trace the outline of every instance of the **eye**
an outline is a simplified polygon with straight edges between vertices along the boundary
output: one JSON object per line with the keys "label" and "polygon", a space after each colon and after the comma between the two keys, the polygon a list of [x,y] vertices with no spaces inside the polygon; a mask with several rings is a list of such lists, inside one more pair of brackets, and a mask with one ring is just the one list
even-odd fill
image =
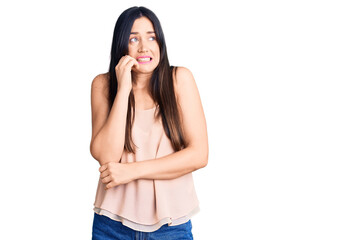
{"label": "eye", "polygon": [[130,42],[135,42],[139,40],[135,37],[133,38],[132,39],[131,37]]}
{"label": "eye", "polygon": [[148,38],[151,39],[155,40],[157,38],[153,37]]}

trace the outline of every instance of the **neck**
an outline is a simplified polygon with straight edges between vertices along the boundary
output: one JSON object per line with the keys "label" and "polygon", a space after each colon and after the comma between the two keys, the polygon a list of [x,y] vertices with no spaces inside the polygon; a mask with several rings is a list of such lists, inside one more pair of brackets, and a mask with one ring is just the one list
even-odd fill
{"label": "neck", "polygon": [[141,90],[147,90],[149,86],[149,82],[151,78],[152,74],[153,73],[138,73],[132,72],[132,77],[133,81],[132,82],[133,88]]}

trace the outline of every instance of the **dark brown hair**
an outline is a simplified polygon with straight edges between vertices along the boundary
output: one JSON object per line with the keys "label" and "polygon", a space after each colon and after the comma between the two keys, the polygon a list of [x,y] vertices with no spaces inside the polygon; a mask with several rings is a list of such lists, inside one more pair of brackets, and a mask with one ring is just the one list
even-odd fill
{"label": "dark brown hair", "polygon": [[[186,147],[186,142],[181,124],[182,120],[178,109],[178,105],[175,94],[173,79],[173,73],[176,74],[176,67],[170,66],[168,58],[164,35],[162,29],[160,22],[155,14],[150,10],[144,7],[131,7],[123,12],[119,17],[116,23],[114,30],[111,52],[111,59],[109,69],[109,101],[111,110],[117,91],[117,80],[115,71],[115,67],[118,63],[121,57],[128,54],[128,45],[131,29],[135,20],[141,17],[145,16],[152,22],[156,35],[156,39],[159,45],[160,55],[159,64],[153,72],[149,85],[149,93],[154,101],[159,107],[159,111],[157,116],[161,116],[162,121],[165,133],[170,140],[175,151],[178,151]],[[135,150],[132,146],[132,127],[135,115],[135,101],[132,89],[129,96],[126,125],[124,151],[135,153]]]}

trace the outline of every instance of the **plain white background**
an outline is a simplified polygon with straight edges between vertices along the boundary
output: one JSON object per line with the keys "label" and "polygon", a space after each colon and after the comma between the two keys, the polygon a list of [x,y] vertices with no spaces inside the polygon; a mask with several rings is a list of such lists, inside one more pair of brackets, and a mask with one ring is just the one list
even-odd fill
{"label": "plain white background", "polygon": [[297,1],[226,1],[209,1],[9,1],[0,3],[1,44],[0,123],[1,193],[1,239],[90,239],[93,215],[93,204],[99,177],[99,163],[90,156],[91,120],[90,92],[91,82],[96,75],[107,71],[114,24],[122,11],[132,6],[146,6],[155,12],[161,22],[166,39],[169,59],[172,65],[185,66],[191,70],[197,83],[207,120],[210,150],[208,166],[193,173],[197,192],[201,205],[201,212],[192,218],[194,238],[198,240],[237,239],[243,240],[266,239],[278,240],[321,239],[355,239],[354,174],[355,115],[354,110],[355,22],[354,7],[350,1],[301,0]]}

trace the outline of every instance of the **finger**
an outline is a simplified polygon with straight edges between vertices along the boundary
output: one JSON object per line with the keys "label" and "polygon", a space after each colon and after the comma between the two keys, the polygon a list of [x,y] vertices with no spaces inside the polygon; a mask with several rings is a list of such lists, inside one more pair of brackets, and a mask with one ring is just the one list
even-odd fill
{"label": "finger", "polygon": [[108,176],[109,175],[109,171],[105,171],[100,174],[100,178],[104,178]]}
{"label": "finger", "polygon": [[126,61],[129,57],[129,55],[124,55],[124,57],[123,55],[119,61],[119,62],[123,63],[122,62]]}
{"label": "finger", "polygon": [[103,182],[101,183],[107,183],[111,182],[111,177],[109,176],[104,177],[101,181]]}
{"label": "finger", "polygon": [[129,60],[133,58],[132,57],[128,55],[126,55],[122,57],[119,63],[122,67],[123,66],[127,65],[128,61],[131,61]]}
{"label": "finger", "polygon": [[100,173],[101,172],[102,172],[106,170],[107,168],[107,164],[105,164],[103,165],[99,168]]}
{"label": "finger", "polygon": [[132,61],[133,63],[136,62],[138,63],[136,59],[128,55],[127,56],[127,57],[123,63],[124,64],[127,66],[133,67],[132,66]]}
{"label": "finger", "polygon": [[139,64],[137,60],[133,58],[126,64],[132,68],[133,67],[139,68]]}
{"label": "finger", "polygon": [[127,55],[123,56],[122,56],[119,60],[115,67],[116,70],[122,65],[125,60],[126,58],[127,60]]}
{"label": "finger", "polygon": [[112,182],[111,182],[107,184],[106,183],[106,187],[105,190],[106,190],[115,186],[116,185]]}
{"label": "finger", "polygon": [[127,56],[127,60],[129,61],[126,62],[127,64],[131,61],[133,61],[135,66],[139,66],[139,64],[137,60],[137,59],[134,58],[128,55]]}
{"label": "finger", "polygon": [[134,61],[134,66],[138,69],[140,65],[139,64],[137,60],[135,58]]}

